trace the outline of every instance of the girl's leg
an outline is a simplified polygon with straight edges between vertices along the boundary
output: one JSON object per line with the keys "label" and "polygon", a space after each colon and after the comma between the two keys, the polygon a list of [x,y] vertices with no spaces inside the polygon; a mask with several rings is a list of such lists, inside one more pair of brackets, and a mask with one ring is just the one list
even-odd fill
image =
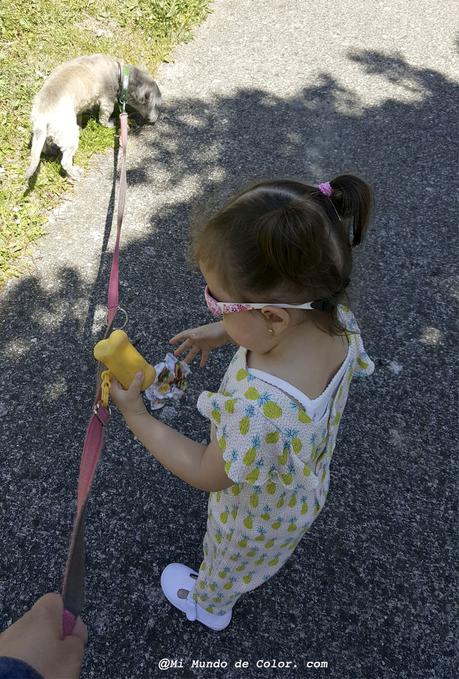
{"label": "girl's leg", "polygon": [[[231,605],[225,609],[221,608],[217,612],[208,600],[214,588],[210,579],[215,568],[215,559],[218,554],[218,545],[213,544],[208,530],[205,536],[203,545],[204,557],[198,573],[183,564],[169,564],[164,570],[161,577],[161,585],[166,598],[177,608],[184,612],[189,620],[196,620],[215,630],[222,630],[231,622]],[[217,536],[218,541],[222,536]]]}

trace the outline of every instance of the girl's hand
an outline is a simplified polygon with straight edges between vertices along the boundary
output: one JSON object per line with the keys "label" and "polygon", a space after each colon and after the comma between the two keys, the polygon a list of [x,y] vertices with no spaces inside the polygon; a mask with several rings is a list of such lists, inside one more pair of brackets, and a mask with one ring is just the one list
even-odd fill
{"label": "girl's hand", "polygon": [[186,363],[191,363],[195,356],[200,352],[201,353],[200,368],[206,365],[210,351],[223,345],[231,341],[229,337],[224,329],[222,320],[219,322],[213,323],[182,331],[169,340],[171,344],[181,341],[180,346],[174,351],[174,355],[178,356],[188,350],[188,353],[184,359]]}
{"label": "girl's hand", "polygon": [[127,390],[122,387],[112,375],[111,380],[110,394],[113,401],[122,414],[125,419],[134,415],[141,415],[147,412],[144,402],[141,395],[141,387],[143,379],[143,372],[138,372]]}

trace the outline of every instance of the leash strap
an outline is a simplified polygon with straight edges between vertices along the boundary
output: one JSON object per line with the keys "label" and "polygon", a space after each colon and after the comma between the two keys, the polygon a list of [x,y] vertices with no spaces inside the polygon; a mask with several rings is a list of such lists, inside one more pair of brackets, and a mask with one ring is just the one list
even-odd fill
{"label": "leash strap", "polygon": [[72,633],[76,620],[82,608],[84,599],[84,567],[85,553],[84,544],[85,522],[87,501],[102,448],[103,440],[103,429],[110,419],[110,411],[102,406],[99,406],[90,420],[88,425],[81,458],[77,497],[77,510],[71,540],[63,587],[64,612],[63,617],[63,633],[65,637]]}
{"label": "leash strap", "polygon": [[[64,578],[63,593],[64,610],[63,617],[63,636],[72,634],[76,620],[82,609],[84,601],[84,589],[85,571],[84,567],[85,555],[84,538],[87,501],[103,445],[104,428],[111,418],[110,409],[103,406],[100,402],[100,379],[101,365],[98,364],[93,414],[89,421],[84,442],[80,466],[77,495],[77,510],[71,537],[70,545]],[[128,115],[123,111],[120,115],[120,143],[121,155],[117,218],[117,233],[112,262],[108,289],[106,338],[110,331],[119,306],[119,255],[121,228],[123,220],[127,185],[126,172],[127,123]]]}
{"label": "leash strap", "polygon": [[120,181],[118,199],[117,222],[117,232],[108,289],[108,311],[107,326],[111,326],[118,310],[119,294],[119,252],[121,228],[124,214],[126,190],[127,186],[126,171],[127,125],[127,113],[123,112],[120,115],[120,138],[121,156]]}

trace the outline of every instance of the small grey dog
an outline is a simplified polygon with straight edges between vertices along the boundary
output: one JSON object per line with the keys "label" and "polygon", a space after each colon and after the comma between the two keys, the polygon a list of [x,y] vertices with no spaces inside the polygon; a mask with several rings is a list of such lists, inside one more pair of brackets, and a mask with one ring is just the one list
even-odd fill
{"label": "small grey dog", "polygon": [[[109,120],[120,92],[123,62],[115,58],[100,54],[75,58],[57,67],[46,80],[43,86],[34,99],[31,117],[33,129],[30,164],[25,176],[28,180],[35,172],[39,164],[42,150],[49,151],[51,143],[57,145],[62,152],[62,167],[70,178],[79,179],[83,171],[72,163],[78,146],[79,138],[78,118],[83,111],[99,106],[99,122],[106,126],[114,126]],[[127,103],[139,112],[150,123],[157,121],[161,100],[161,93],[154,79],[147,72],[130,65]]]}

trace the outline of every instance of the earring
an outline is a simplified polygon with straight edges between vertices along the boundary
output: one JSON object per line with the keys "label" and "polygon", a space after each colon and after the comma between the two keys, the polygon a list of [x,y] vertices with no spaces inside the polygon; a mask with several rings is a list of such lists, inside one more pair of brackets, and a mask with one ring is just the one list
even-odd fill
{"label": "earring", "polygon": [[274,332],[273,328],[268,328],[268,332],[271,334],[275,333]]}

